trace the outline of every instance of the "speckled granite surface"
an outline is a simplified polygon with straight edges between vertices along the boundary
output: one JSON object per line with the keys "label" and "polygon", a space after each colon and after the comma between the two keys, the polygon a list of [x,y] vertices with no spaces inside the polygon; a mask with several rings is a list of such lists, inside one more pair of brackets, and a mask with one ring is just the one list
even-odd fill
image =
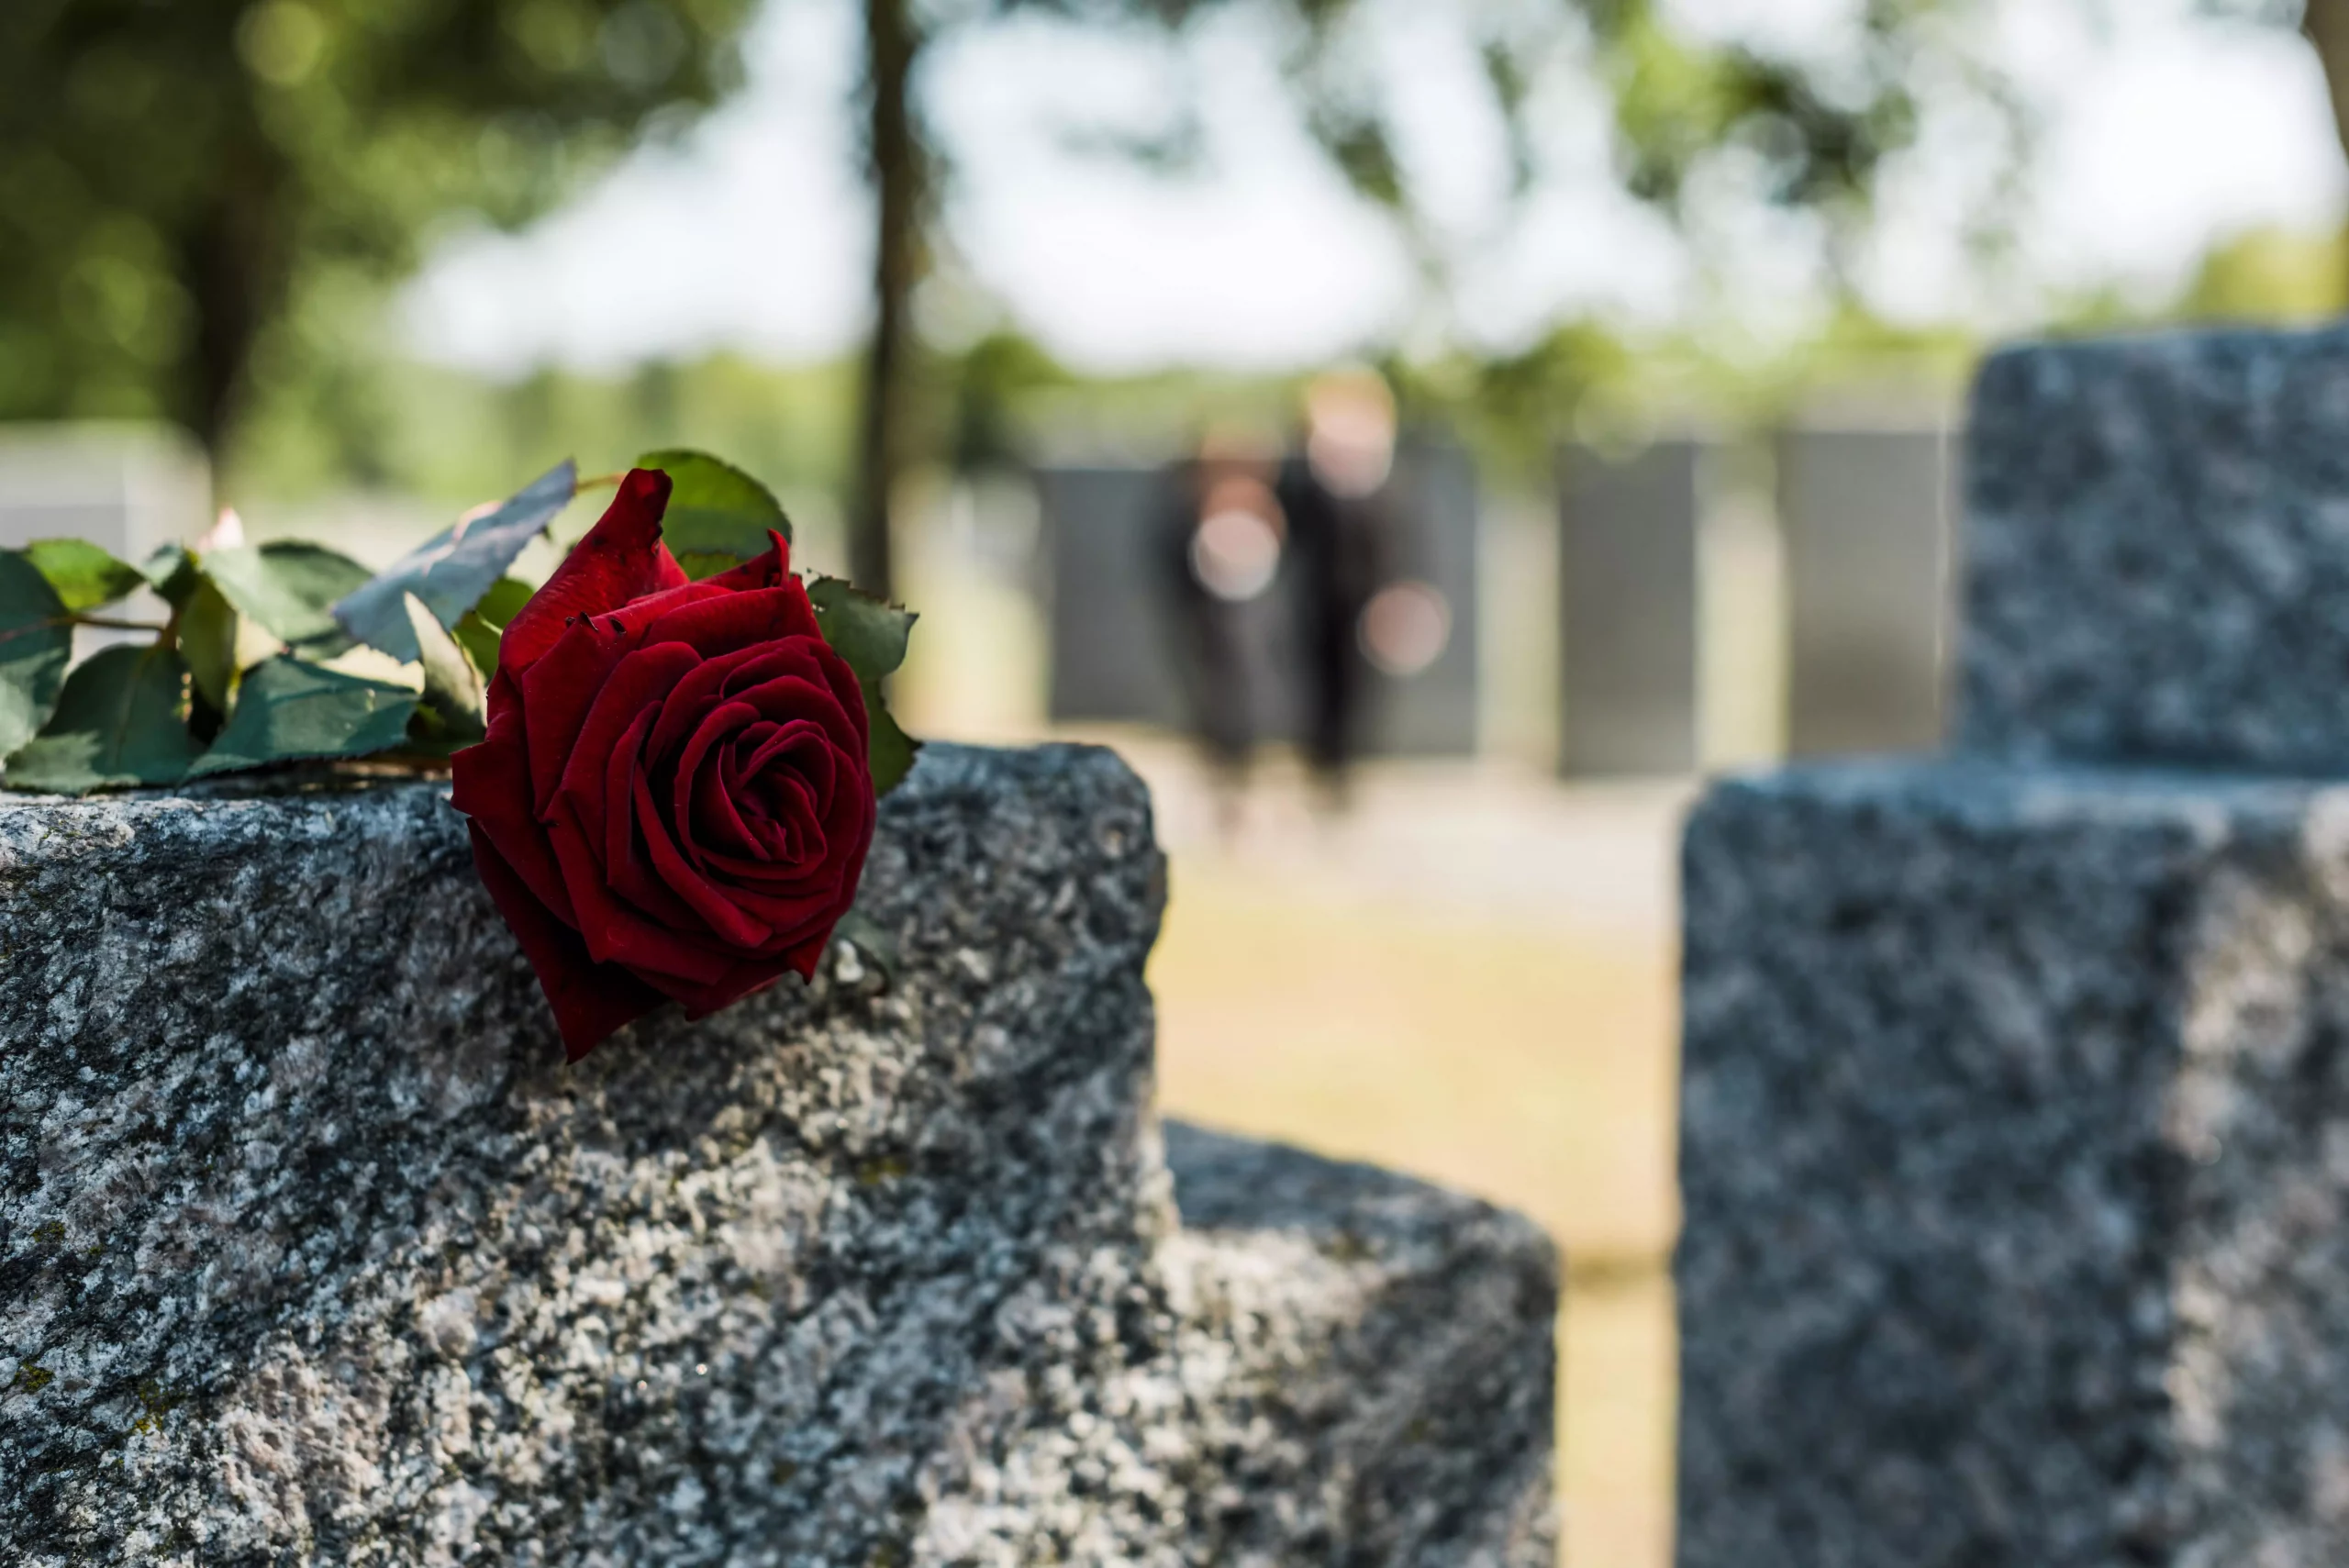
{"label": "speckled granite surface", "polygon": [[2072,772],[1959,762],[1823,767],[1716,787],[1687,830],[1682,1178],[1687,1220],[1675,1268],[1683,1329],[1679,1558],[1682,1568],[2210,1568],[2349,1562],[2349,787],[2164,773]]}
{"label": "speckled granite surface", "polygon": [[1961,749],[2013,756],[2151,762],[2319,773],[2349,772],[2349,328],[2309,332],[2220,331],[2019,346],[1993,355],[1979,374],[1969,423],[1960,712]]}
{"label": "speckled granite surface", "polygon": [[[0,1558],[27,1564],[493,1563],[1497,1563],[1546,1562],[1551,1253],[1529,1227],[1449,1195],[1216,1140],[1192,1140],[1170,1184],[1148,1106],[1152,1023],[1141,973],[1164,891],[1143,790],[1108,753],[1063,748],[1005,754],[936,747],[885,808],[861,906],[898,951],[886,976],[843,948],[812,988],[791,983],[696,1027],[664,1015],[566,1070],[527,973],[470,873],[460,825],[431,784],[388,785],[267,799],[0,802]],[[1196,1186],[1203,1223],[1179,1228],[1169,1194]]]}

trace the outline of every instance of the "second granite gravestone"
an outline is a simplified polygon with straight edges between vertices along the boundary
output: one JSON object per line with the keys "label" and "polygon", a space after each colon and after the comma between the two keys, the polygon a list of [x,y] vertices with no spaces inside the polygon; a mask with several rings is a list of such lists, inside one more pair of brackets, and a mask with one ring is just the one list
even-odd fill
{"label": "second granite gravestone", "polygon": [[1687,1224],[1676,1263],[1683,1352],[1678,1553],[1682,1568],[2207,1568],[2349,1562],[2349,686],[2338,651],[2349,599],[2349,332],[2192,336],[2011,349],[1984,368],[1973,414],[1963,740],[1948,760],[1819,766],[1718,786],[1697,809],[1687,835],[1682,1173]]}

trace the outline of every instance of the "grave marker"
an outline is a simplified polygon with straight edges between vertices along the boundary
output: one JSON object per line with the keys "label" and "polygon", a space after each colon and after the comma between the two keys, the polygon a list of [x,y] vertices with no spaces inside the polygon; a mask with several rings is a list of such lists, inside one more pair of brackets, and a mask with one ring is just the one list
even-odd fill
{"label": "grave marker", "polygon": [[1569,448],[1561,457],[1560,607],[1563,706],[1561,771],[1570,775],[1676,775],[1693,772],[1699,759],[1698,547],[1706,446],[1694,440],[1672,438],[1619,456],[1586,447]]}
{"label": "grave marker", "polygon": [[885,802],[858,905],[870,943],[696,1024],[669,1008],[566,1068],[534,979],[477,879],[444,783],[345,780],[68,801],[0,794],[0,1483],[10,1564],[228,1562],[394,1564],[785,1562],[797,1566],[1345,1562],[1445,1568],[1549,1568],[1554,1254],[1530,1221],[1379,1172],[1158,1123],[1151,1106],[1152,1018],[1142,973],[1166,887],[1145,791],[1122,763],[1089,748],[996,753],[938,744]]}
{"label": "grave marker", "polygon": [[1932,426],[1916,428],[1794,428],[1781,432],[1776,443],[1778,514],[1786,560],[1788,642],[1787,750],[1795,757],[1931,751],[1942,744],[1950,614],[1947,562],[1953,462],[1947,431]]}
{"label": "grave marker", "polygon": [[1955,753],[1945,760],[1815,765],[1718,786],[1693,814],[1685,849],[1683,1234],[1675,1266],[1682,1331],[1678,1558],[1682,1568],[1811,1568],[1819,1563],[1970,1565],[2332,1563],[2349,1557],[2349,331],[2221,333],[2021,347],[1995,355],[1979,375],[1971,425],[1964,703]]}

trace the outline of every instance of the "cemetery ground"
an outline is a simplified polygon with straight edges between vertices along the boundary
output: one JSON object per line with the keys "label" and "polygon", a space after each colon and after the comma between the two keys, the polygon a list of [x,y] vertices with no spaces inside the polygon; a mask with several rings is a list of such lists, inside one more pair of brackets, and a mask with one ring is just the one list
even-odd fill
{"label": "cemetery ground", "polygon": [[1299,771],[1285,757],[1263,767],[1235,842],[1219,843],[1202,773],[1181,745],[1148,734],[1092,732],[1082,737],[1115,744],[1147,777],[1174,868],[1166,927],[1150,970],[1158,1006],[1162,1106],[1171,1113],[1419,1174],[1520,1209],[1543,1223],[1567,1251],[1568,1286],[1561,1339],[1560,1489],[1568,1563],[1661,1568],[1669,1562],[1675,1360],[1666,1262],[1677,1217],[1673,1175],[1677,826],[1686,794],[1663,786],[1561,786],[1531,771],[1491,762],[1382,763],[1364,772],[1352,814],[1337,824],[1315,820]]}

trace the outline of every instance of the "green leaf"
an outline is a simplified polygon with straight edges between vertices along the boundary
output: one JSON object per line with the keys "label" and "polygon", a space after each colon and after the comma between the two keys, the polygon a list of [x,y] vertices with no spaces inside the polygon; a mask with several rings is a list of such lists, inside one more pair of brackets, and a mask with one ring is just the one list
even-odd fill
{"label": "green leaf", "polygon": [[23,551],[0,550],[0,757],[14,751],[38,733],[56,706],[71,656],[72,634],[66,606],[49,581]]}
{"label": "green leaf", "polygon": [[416,694],[404,688],[351,676],[288,656],[279,656],[260,663],[245,673],[234,711],[226,728],[189,772],[189,777],[203,777],[295,760],[356,757],[400,747],[418,701]]}
{"label": "green leaf", "polygon": [[476,613],[469,611],[451,630],[451,634],[463,651],[477,672],[485,679],[494,674],[501,636],[499,628],[488,625]]}
{"label": "green leaf", "polygon": [[662,471],[674,485],[662,522],[663,539],[692,577],[702,578],[763,553],[770,547],[769,529],[791,539],[792,528],[779,502],[764,485],[742,471],[705,452],[673,448],[646,453],[637,460],[635,467]]}
{"label": "green leaf", "polygon": [[495,671],[502,630],[536,591],[529,584],[512,577],[503,577],[491,586],[479,604],[459,619],[450,630],[485,680]]}
{"label": "green leaf", "polygon": [[808,594],[825,639],[856,673],[861,683],[871,684],[896,672],[903,664],[917,614],[890,606],[838,578],[817,577],[808,584]]}
{"label": "green leaf", "polygon": [[60,539],[34,541],[24,553],[52,587],[67,611],[90,610],[120,599],[145,584],[146,580],[139,572],[97,546],[77,539]]}
{"label": "green leaf", "polygon": [[873,687],[865,687],[865,701],[870,730],[868,759],[876,798],[885,796],[900,784],[910,772],[922,743],[908,737],[873,694]]}
{"label": "green leaf", "polygon": [[527,604],[536,591],[530,584],[518,579],[508,576],[499,578],[484,595],[471,611],[490,627],[502,630]]}
{"label": "green leaf", "polygon": [[403,597],[418,647],[425,679],[423,701],[440,721],[441,734],[451,740],[477,739],[485,733],[484,705],[481,675],[450,631],[442,628],[420,598],[411,593]]}
{"label": "green leaf", "polygon": [[920,744],[907,736],[887,710],[883,695],[885,679],[903,665],[917,615],[889,605],[837,578],[817,577],[807,588],[821,633],[858,678],[868,717],[869,737],[868,759],[876,797],[887,795],[909,773]]}
{"label": "green leaf", "polygon": [[195,690],[219,715],[230,712],[229,695],[236,671],[235,655],[239,616],[217,587],[207,579],[201,580],[179,612],[178,637],[181,653],[188,667]]}
{"label": "green leaf", "polygon": [[465,517],[373,578],[364,581],[333,606],[333,616],[353,638],[406,662],[417,660],[418,654],[403,601],[410,592],[423,601],[440,625],[452,626],[493,592],[516,557],[551,524],[576,493],[576,466],[568,460],[489,511]]}
{"label": "green leaf", "polygon": [[173,784],[182,780],[199,751],[185,724],[186,668],[177,651],[159,644],[104,648],[68,676],[53,714],[39,734],[8,759],[6,779],[11,788],[77,795],[102,788]]}
{"label": "green leaf", "polygon": [[197,586],[198,577],[194,560],[185,548],[176,543],[169,543],[159,548],[138,566],[139,573],[173,610],[181,608]]}
{"label": "green leaf", "polygon": [[351,639],[330,611],[337,602],[369,582],[367,569],[339,552],[302,541],[275,541],[256,547],[240,546],[204,552],[199,566],[233,606],[284,642],[318,657],[329,657],[351,647]]}
{"label": "green leaf", "polygon": [[744,558],[723,552],[688,550],[673,554],[689,581],[699,582],[717,575],[741,564]]}

